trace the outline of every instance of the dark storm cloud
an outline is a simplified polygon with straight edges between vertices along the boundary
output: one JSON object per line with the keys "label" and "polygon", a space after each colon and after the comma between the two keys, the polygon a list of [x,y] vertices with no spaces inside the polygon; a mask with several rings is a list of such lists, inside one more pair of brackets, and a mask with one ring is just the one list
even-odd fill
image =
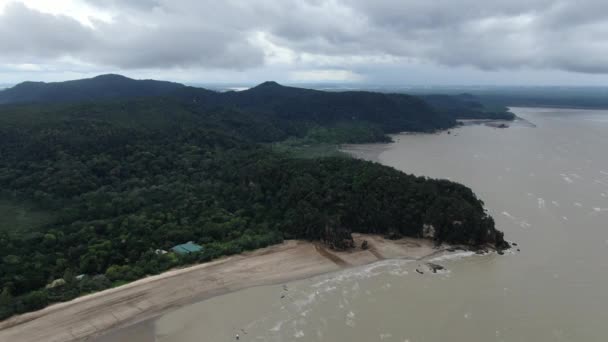
{"label": "dark storm cloud", "polygon": [[117,66],[124,68],[163,68],[171,66],[245,69],[263,64],[268,45],[255,39],[261,32],[272,45],[291,50],[295,58],[293,63],[301,63],[303,55],[350,59],[360,57],[387,57],[393,61],[413,60],[449,66],[471,66],[484,70],[531,68],[554,69],[587,73],[608,73],[608,2],[601,0],[515,0],[505,1],[451,0],[285,0],[215,1],[193,0],[86,0],[90,4],[114,15],[112,22],[94,22],[94,29],[84,26],[69,18],[42,14],[21,6],[10,6],[0,18],[0,41],[5,51],[1,57],[28,56],[42,59],[66,55],[92,64]]}

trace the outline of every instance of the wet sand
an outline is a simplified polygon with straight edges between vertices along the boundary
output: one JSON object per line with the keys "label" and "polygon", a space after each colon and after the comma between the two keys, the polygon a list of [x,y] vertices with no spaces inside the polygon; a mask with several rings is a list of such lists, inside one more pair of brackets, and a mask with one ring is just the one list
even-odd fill
{"label": "wet sand", "polygon": [[58,342],[88,339],[153,318],[181,306],[242,289],[256,286],[281,283],[339,270],[347,267],[364,265],[383,259],[399,258],[419,260],[442,253],[448,246],[436,248],[431,241],[416,239],[384,240],[381,236],[353,234],[358,247],[364,239],[370,243],[367,251],[359,248],[344,252],[331,251],[318,243],[290,240],[278,245],[187,268],[170,271],[156,276],[152,276],[123,286],[78,298],[69,302],[52,305],[42,310],[13,317],[0,323],[0,341],[18,341],[22,342],[37,341]]}

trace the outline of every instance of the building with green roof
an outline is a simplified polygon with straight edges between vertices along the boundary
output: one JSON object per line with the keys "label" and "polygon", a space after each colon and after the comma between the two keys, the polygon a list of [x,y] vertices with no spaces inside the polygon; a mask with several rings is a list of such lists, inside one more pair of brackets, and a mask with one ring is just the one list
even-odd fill
{"label": "building with green roof", "polygon": [[172,251],[178,254],[187,254],[201,251],[203,248],[202,246],[198,245],[191,241],[188,242],[183,244],[177,245],[172,248]]}

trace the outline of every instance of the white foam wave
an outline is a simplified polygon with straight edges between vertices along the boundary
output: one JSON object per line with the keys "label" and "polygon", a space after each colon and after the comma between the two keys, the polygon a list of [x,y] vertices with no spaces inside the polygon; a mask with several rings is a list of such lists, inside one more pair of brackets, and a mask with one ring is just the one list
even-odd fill
{"label": "white foam wave", "polygon": [[270,329],[270,331],[277,332],[281,330],[281,328],[286,321],[280,321],[276,323],[274,327]]}
{"label": "white foam wave", "polygon": [[380,340],[384,340],[390,338],[392,338],[392,334],[388,333],[381,333],[379,334]]}
{"label": "white foam wave", "polygon": [[365,266],[352,268],[335,273],[330,276],[321,276],[324,278],[311,286],[317,288],[326,287],[332,284],[339,284],[349,280],[362,279],[366,279],[380,274],[386,271],[393,272],[397,275],[405,275],[408,273],[404,271],[404,267],[408,264],[412,262],[411,260],[391,259],[379,261]]}
{"label": "white foam wave", "polygon": [[515,217],[514,217],[509,213],[505,211],[503,211],[502,214],[507,217],[511,219],[515,219]]}
{"label": "white foam wave", "polygon": [[300,299],[296,300],[292,303],[295,305],[299,308],[302,309],[302,308],[307,306],[314,302],[316,297],[319,293],[319,291],[316,291],[311,293],[303,299]]}
{"label": "white foam wave", "polygon": [[332,292],[338,288],[334,286],[327,286],[327,287],[323,289],[323,292],[327,293],[328,292]]}
{"label": "white foam wave", "polygon": [[[528,228],[532,226],[525,220],[520,220],[514,216],[509,213],[505,211],[503,211],[502,214],[503,215],[508,218],[514,221],[518,224],[523,228]],[[543,204],[544,206],[544,201]]]}
{"label": "white foam wave", "polygon": [[477,253],[470,251],[461,251],[463,252],[459,252],[451,253],[432,258],[432,259],[428,260],[432,262],[437,262],[453,260],[457,260],[475,255]]}
{"label": "white foam wave", "polygon": [[350,327],[354,327],[355,326],[355,322],[354,317],[355,319],[355,314],[353,311],[349,311],[349,312],[346,319],[345,324]]}
{"label": "white foam wave", "polygon": [[389,271],[389,274],[395,276],[404,276],[409,274],[410,273],[406,270],[393,270]]}

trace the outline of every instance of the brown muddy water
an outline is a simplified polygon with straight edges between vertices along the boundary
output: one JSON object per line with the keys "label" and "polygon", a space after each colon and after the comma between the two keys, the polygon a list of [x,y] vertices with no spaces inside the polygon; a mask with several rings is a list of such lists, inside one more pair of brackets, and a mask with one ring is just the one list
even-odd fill
{"label": "brown muddy water", "polygon": [[513,108],[514,113],[528,121],[519,121],[504,129],[472,125],[433,135],[411,134],[394,135],[395,143],[347,146],[346,151],[360,157],[380,162],[408,173],[457,181],[471,187],[483,201],[508,239],[519,245],[505,255],[473,255],[468,251],[432,260],[448,270],[438,274],[417,274],[417,261],[387,260],[370,265],[280,285],[257,287],[213,298],[178,309],[154,320],[106,335],[99,341],[235,341],[237,333],[242,341],[397,341],[402,342],[485,341],[608,341],[608,140],[608,111],[564,109]]}

